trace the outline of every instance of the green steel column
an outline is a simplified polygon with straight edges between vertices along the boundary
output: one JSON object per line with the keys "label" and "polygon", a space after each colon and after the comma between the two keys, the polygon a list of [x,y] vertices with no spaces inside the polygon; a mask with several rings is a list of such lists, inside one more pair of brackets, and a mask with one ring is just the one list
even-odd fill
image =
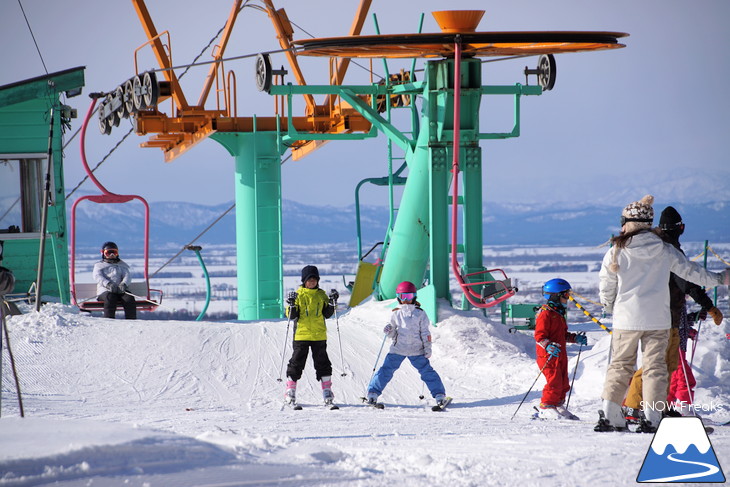
{"label": "green steel column", "polygon": [[255,132],[251,133],[218,133],[211,136],[225,147],[235,158],[236,168],[235,179],[237,265],[238,301],[238,319],[243,320],[253,320],[282,317],[283,304],[281,221],[281,182],[280,155],[277,150],[277,134],[273,132]]}
{"label": "green steel column", "polygon": [[[433,322],[437,321],[437,298],[450,300],[449,282],[450,278],[449,252],[450,226],[448,209],[453,132],[453,80],[454,60],[428,61],[425,69],[421,131],[412,157],[407,159],[409,171],[391,241],[380,281],[380,296],[392,299],[397,282],[410,279],[420,288],[424,278],[429,282],[419,292],[419,300]],[[478,59],[467,59],[462,62],[461,152],[463,187],[463,243],[458,250],[464,252],[464,270],[470,272],[483,270],[482,259],[482,191],[478,117],[481,98],[481,64]]]}
{"label": "green steel column", "polygon": [[418,145],[412,156],[407,156],[408,174],[389,245],[385,262],[379,283],[380,296],[387,299],[394,298],[397,284],[403,281],[410,281],[420,288],[423,283],[429,258],[429,159],[430,153],[427,146]]}

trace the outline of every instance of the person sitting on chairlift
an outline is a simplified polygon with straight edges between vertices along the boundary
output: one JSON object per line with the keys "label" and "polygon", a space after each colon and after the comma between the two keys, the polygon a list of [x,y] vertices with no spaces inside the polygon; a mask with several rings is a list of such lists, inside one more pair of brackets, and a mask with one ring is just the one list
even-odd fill
{"label": "person sitting on chairlift", "polygon": [[125,319],[136,319],[136,308],[135,297],[127,291],[131,280],[131,272],[128,264],[120,259],[118,246],[113,242],[105,242],[101,248],[102,259],[94,265],[93,276],[97,284],[98,300],[104,303],[103,317],[115,319],[117,305],[121,302],[125,313]]}

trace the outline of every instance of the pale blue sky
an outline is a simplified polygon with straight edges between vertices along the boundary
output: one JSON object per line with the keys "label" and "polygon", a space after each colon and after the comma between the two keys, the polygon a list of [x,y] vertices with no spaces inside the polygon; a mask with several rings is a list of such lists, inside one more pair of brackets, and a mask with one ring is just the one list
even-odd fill
{"label": "pale blue sky", "polygon": [[[629,202],[651,191],[663,202],[729,200],[730,196],[727,137],[730,132],[730,95],[727,90],[730,68],[724,49],[730,44],[730,3],[726,0],[615,0],[611,2],[556,0],[549,2],[490,2],[464,0],[449,4],[446,8],[486,9],[479,31],[522,30],[601,30],[629,32],[625,50],[557,55],[558,78],[554,91],[522,100],[522,137],[509,141],[483,141],[485,199],[521,202],[584,201]],[[83,95],[67,101],[80,112],[72,130],[79,128],[92,91],[108,91],[133,75],[133,49],[147,41],[130,1],[104,2],[103,11],[96,0],[55,1],[21,0],[49,72],[86,65],[86,85]],[[170,164],[164,163],[161,151],[137,147],[145,138],[131,135],[96,174],[111,192],[140,194],[151,201],[184,200],[211,205],[233,200],[233,160],[219,144],[209,139]],[[331,143],[299,162],[287,162],[283,167],[283,198],[316,204],[348,205],[354,202],[354,187],[362,178],[386,175],[386,142],[382,136],[375,140]],[[227,0],[202,2],[148,1],[158,31],[171,31],[175,65],[190,62],[225,22],[232,3]],[[45,74],[16,0],[0,1],[1,85]],[[334,2],[321,0],[304,2],[291,0],[274,2],[297,24],[316,37],[344,35],[349,28],[358,1]],[[377,13],[382,33],[414,33],[421,11],[426,12],[424,32],[438,31],[430,12],[445,8],[443,2],[422,1],[412,10],[407,2],[372,1],[371,13]],[[268,17],[256,9],[245,9],[240,15],[226,56],[236,56],[279,48]],[[225,63],[237,73],[239,114],[272,115],[274,101],[254,88],[252,59]],[[523,69],[536,63],[535,57],[483,65],[484,84],[524,83]],[[87,154],[93,167],[130,127],[125,121],[108,136],[101,136],[94,121],[89,131]],[[482,125],[501,131],[511,125],[511,110],[487,98],[482,103]],[[66,184],[70,189],[83,177],[76,139],[66,150]],[[208,66],[193,68],[182,81],[188,99],[196,101]],[[302,63],[309,84],[323,83],[328,69],[324,59],[305,59]],[[367,189],[363,194],[365,203],[386,204],[385,192]],[[345,82],[366,83],[365,70],[352,66]],[[157,67],[148,56],[141,55],[143,69]],[[274,67],[287,63],[283,55],[273,55]],[[374,34],[372,18],[367,21],[363,34]],[[411,66],[403,61],[389,64],[394,69]],[[382,61],[374,61],[375,71],[382,73]],[[297,30],[294,38],[309,38],[308,34]],[[87,182],[82,189],[95,192],[94,186]]]}

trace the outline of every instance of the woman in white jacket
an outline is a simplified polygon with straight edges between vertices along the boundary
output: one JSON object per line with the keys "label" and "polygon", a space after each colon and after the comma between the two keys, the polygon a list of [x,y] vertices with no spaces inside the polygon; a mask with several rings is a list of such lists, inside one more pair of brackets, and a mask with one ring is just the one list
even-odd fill
{"label": "woman in white jacket", "polygon": [[599,275],[600,281],[599,290],[600,300],[606,312],[613,313],[612,358],[607,370],[602,397],[604,405],[595,431],[611,431],[627,429],[621,406],[635,369],[639,345],[642,351],[643,391],[645,419],[639,426],[639,431],[654,433],[665,409],[668,385],[667,368],[665,357],[671,325],[669,289],[670,272],[688,281],[709,287],[728,284],[730,280],[730,268],[722,273],[709,272],[698,264],[690,261],[673,246],[665,242],[651,229],[654,213],[652,206],[654,196],[648,195],[639,201],[629,204],[622,212],[622,230],[620,235],[612,239],[612,248],[605,254]]}

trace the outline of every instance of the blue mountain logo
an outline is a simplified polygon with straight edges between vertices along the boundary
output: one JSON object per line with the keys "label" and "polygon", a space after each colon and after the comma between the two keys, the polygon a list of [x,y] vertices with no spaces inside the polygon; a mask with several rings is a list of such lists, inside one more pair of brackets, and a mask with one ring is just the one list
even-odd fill
{"label": "blue mountain logo", "polygon": [[662,420],[652,441],[637,478],[637,482],[646,483],[696,482],[701,483],[724,483],[726,479],[700,418],[696,417],[667,417]]}

